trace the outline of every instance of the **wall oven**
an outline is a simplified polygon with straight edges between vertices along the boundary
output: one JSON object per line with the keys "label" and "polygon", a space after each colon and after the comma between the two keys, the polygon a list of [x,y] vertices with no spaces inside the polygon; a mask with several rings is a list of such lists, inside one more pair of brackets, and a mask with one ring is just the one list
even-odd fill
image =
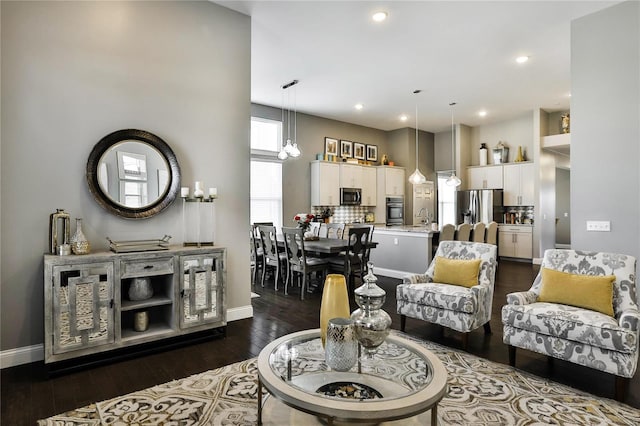
{"label": "wall oven", "polygon": [[361,188],[340,188],[340,205],[361,205]]}
{"label": "wall oven", "polygon": [[386,226],[399,225],[404,225],[404,197],[386,197]]}

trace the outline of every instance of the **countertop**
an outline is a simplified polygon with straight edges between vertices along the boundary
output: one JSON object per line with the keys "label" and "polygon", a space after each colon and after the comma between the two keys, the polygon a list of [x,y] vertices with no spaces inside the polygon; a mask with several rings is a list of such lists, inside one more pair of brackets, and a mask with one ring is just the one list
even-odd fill
{"label": "countertop", "polygon": [[379,231],[398,232],[408,232],[415,233],[432,234],[439,233],[439,231],[433,231],[431,228],[424,225],[404,225],[386,226],[375,226],[375,232]]}

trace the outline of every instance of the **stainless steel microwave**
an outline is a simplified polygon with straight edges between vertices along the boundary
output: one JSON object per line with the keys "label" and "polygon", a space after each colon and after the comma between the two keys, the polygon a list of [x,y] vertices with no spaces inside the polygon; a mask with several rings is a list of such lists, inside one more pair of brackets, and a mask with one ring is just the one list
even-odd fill
{"label": "stainless steel microwave", "polygon": [[340,188],[340,205],[361,205],[361,188]]}

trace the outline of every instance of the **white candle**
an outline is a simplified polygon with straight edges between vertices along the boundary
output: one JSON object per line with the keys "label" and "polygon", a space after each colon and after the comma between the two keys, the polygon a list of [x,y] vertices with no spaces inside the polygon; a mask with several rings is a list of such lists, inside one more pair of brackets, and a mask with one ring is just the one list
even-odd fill
{"label": "white candle", "polygon": [[189,196],[189,187],[181,187],[181,197],[186,198]]}
{"label": "white candle", "polygon": [[209,188],[209,197],[214,198],[217,196],[217,188]]}
{"label": "white candle", "polygon": [[200,198],[204,196],[204,192],[203,188],[204,186],[202,181],[196,181],[195,184],[194,196],[198,198]]}

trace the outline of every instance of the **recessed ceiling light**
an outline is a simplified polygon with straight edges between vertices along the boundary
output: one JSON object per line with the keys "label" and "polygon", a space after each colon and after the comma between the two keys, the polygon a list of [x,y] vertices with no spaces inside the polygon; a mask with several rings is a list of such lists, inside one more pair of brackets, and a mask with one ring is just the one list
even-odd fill
{"label": "recessed ceiling light", "polygon": [[478,112],[478,115],[481,117],[485,117],[487,115],[487,111],[483,110],[482,110]]}
{"label": "recessed ceiling light", "polygon": [[379,12],[377,12],[372,15],[372,19],[376,22],[380,22],[385,21],[388,15],[387,12],[381,11]]}
{"label": "recessed ceiling light", "polygon": [[408,120],[408,116],[404,114],[402,115],[398,118],[402,121],[406,121]]}
{"label": "recessed ceiling light", "polygon": [[364,106],[362,103],[359,103],[354,106],[356,110],[362,110]]}
{"label": "recessed ceiling light", "polygon": [[529,59],[529,56],[520,56],[516,58],[516,62],[520,64],[526,63]]}

